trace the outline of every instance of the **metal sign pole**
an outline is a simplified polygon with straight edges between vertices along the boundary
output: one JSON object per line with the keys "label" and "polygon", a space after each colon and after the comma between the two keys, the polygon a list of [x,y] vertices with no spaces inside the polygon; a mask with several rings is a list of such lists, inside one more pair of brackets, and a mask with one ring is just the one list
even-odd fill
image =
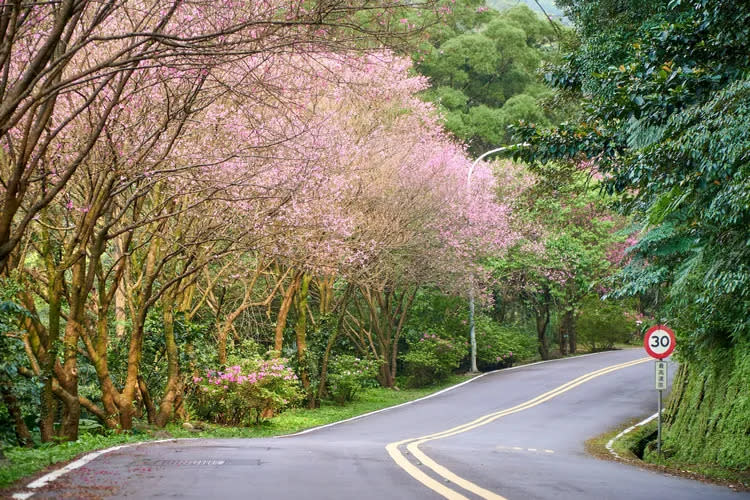
{"label": "metal sign pole", "polygon": [[667,389],[668,373],[668,367],[667,362],[663,360],[668,357],[673,352],[676,343],[674,332],[665,325],[657,325],[648,329],[644,336],[644,347],[647,353],[652,357],[656,359],[655,368],[655,389],[658,390],[657,447],[658,460],[661,461],[662,451],[662,391]]}
{"label": "metal sign pole", "polygon": [[659,460],[661,460],[661,446],[662,424],[662,391],[661,389],[657,392],[659,393],[658,404],[658,418],[657,441],[657,455]]}

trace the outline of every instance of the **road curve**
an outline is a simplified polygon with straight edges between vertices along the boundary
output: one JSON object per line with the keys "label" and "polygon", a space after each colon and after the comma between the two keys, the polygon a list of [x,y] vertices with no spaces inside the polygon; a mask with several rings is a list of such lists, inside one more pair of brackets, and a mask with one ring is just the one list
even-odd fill
{"label": "road curve", "polygon": [[690,480],[668,476],[618,463],[594,459],[584,452],[584,441],[627,419],[654,413],[656,404],[652,362],[641,362],[644,352],[636,348],[519,367],[489,374],[461,387],[418,402],[345,423],[294,436],[264,439],[184,440],[136,446],[107,453],[36,491],[33,498],[146,498],[245,499],[249,498],[306,499],[463,499],[650,499],[654,498],[705,499],[745,499],[750,495]]}

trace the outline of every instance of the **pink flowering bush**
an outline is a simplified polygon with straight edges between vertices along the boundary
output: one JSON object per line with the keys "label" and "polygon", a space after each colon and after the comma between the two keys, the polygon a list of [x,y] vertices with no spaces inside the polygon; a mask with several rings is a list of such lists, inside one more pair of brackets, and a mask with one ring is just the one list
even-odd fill
{"label": "pink flowering bush", "polygon": [[446,339],[432,332],[427,332],[414,339],[408,340],[409,348],[407,353],[401,356],[407,377],[407,385],[414,387],[420,387],[444,380],[455,370],[459,367],[462,360],[468,353],[468,347],[463,339]]}
{"label": "pink flowering bush", "polygon": [[223,371],[208,369],[203,376],[192,377],[193,388],[190,392],[190,403],[196,418],[219,424],[232,426],[259,424],[262,420],[282,411],[301,399],[302,395],[298,379],[292,369],[287,366],[287,360],[280,358],[265,361],[261,360],[248,361],[240,365],[230,366]]}

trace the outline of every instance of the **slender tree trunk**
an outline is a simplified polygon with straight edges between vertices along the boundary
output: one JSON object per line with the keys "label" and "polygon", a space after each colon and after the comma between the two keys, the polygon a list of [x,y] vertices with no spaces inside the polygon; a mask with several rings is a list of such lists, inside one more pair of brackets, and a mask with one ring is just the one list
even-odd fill
{"label": "slender tree trunk", "polygon": [[181,387],[179,369],[179,355],[174,332],[174,300],[167,294],[163,303],[163,319],[164,325],[165,345],[168,367],[168,377],[164,395],[160,404],[158,413],[155,417],[155,424],[160,427],[164,427],[168,423],[172,416]]}
{"label": "slender tree trunk", "polygon": [[[335,328],[328,340],[321,364],[319,384],[317,394],[316,406],[320,401],[327,393],[327,382],[328,368],[333,347],[341,332],[344,325],[344,319],[346,315],[349,298],[353,287],[349,284],[336,305],[331,304],[330,313],[337,309],[339,310]],[[333,300],[333,296],[331,296],[331,301]],[[333,282],[333,277],[330,281]]]}
{"label": "slender tree trunk", "polygon": [[64,406],[61,421],[60,436],[70,441],[77,441],[80,415],[81,411],[78,396],[78,373],[77,366],[78,346],[84,311],[84,301],[87,295],[86,290],[86,258],[83,254],[73,266],[72,271],[72,276],[69,289],[70,304],[63,342],[64,349],[63,364],[63,375],[59,380],[60,386],[72,397],[63,399]]}
{"label": "slender tree trunk", "polygon": [[297,348],[297,354],[301,383],[308,397],[308,406],[314,406],[314,395],[311,390],[311,384],[309,374],[307,359],[306,329],[307,321],[307,310],[309,286],[311,280],[311,276],[304,272],[300,280],[299,290],[297,294],[296,307],[297,316],[296,320],[295,329]]}
{"label": "slender tree trunk", "polygon": [[[148,424],[156,425],[157,410],[149,391],[148,387],[144,379],[139,376],[138,379],[138,390],[144,405],[146,408]],[[123,422],[123,429],[132,429],[132,419],[135,415],[134,411],[127,413],[130,419],[127,428]]]}
{"label": "slender tree trunk", "polygon": [[55,436],[54,425],[57,415],[57,401],[54,396],[53,389],[53,376],[54,359],[51,353],[47,353],[45,357],[40,360],[43,370],[42,374],[43,386],[40,397],[41,408],[40,417],[40,433],[42,442],[48,442],[53,441]]}
{"label": "slender tree trunk", "polygon": [[404,291],[401,297],[398,307],[396,308],[395,315],[396,324],[391,349],[391,358],[390,362],[391,372],[391,381],[394,386],[397,370],[398,347],[401,334],[410,308],[416,296],[417,290],[416,286],[412,292]]}
{"label": "slender tree trunk", "polygon": [[223,322],[217,322],[217,348],[218,360],[220,365],[226,365],[227,361],[227,339],[230,328],[226,328],[223,324]]}
{"label": "slender tree trunk", "polygon": [[54,369],[59,341],[62,288],[62,274],[54,271],[48,274],[50,281],[48,288],[48,326],[46,336],[40,338],[40,352],[41,378],[44,384],[41,393],[41,409],[40,432],[42,442],[49,442],[55,439],[54,423],[57,417],[57,402],[53,391]]}
{"label": "slender tree trunk", "polygon": [[570,354],[577,354],[577,334],[575,326],[575,321],[573,324],[569,334],[568,333],[569,350]]}
{"label": "slender tree trunk", "polygon": [[[115,306],[115,330],[117,338],[123,338],[127,332],[126,324],[127,320],[127,310],[126,312],[127,298],[124,289],[124,280],[119,278],[114,286],[116,287],[114,298]],[[115,258],[120,258],[125,254],[124,242],[126,238],[124,234],[123,236],[119,238],[115,246],[116,250]],[[127,271],[119,271],[126,275],[127,275]],[[124,266],[128,264],[123,263]]]}
{"label": "slender tree trunk", "polygon": [[283,346],[283,335],[289,311],[292,305],[293,298],[300,281],[302,274],[299,272],[294,274],[292,282],[284,293],[279,311],[277,316],[277,320],[275,330],[274,350],[277,352],[277,356],[280,356]]}
{"label": "slender tree trunk", "polygon": [[334,287],[335,277],[334,275],[329,275],[317,279],[316,281],[320,295],[319,302],[319,310],[321,315],[325,315],[332,312]]}
{"label": "slender tree trunk", "polygon": [[548,343],[546,333],[550,318],[550,305],[548,300],[546,300],[547,294],[545,292],[545,300],[537,306],[536,313],[536,324],[538,339],[538,351],[542,359],[546,360],[550,359]]}
{"label": "slender tree trunk", "polygon": [[569,340],[572,333],[574,317],[572,310],[566,310],[561,319],[559,331],[558,343],[560,348],[560,352],[562,356],[567,355],[567,349]]}

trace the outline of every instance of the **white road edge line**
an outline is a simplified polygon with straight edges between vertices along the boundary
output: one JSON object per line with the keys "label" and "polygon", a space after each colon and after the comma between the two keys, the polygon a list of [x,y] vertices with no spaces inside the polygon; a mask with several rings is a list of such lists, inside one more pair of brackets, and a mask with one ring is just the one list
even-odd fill
{"label": "white road edge line", "polygon": [[654,419],[658,416],[658,412],[654,414],[622,431],[615,436],[607,442],[606,447],[609,452],[617,459],[624,460],[613,448],[614,442],[635,429],[648,423]]}
{"label": "white road edge line", "polygon": [[[370,416],[376,414],[419,402],[440,395],[491,374],[519,369],[540,364],[578,359],[585,357],[603,354],[613,351],[602,351],[602,352],[586,354],[572,357],[542,361],[492,371],[483,373],[471,379],[449,387],[421,398],[360,415],[351,418],[312,428],[296,433],[279,436],[273,438],[283,438],[297,436]],[[37,489],[44,486],[73,470],[80,468],[103,454],[129,447],[145,444],[150,444],[197,439],[201,438],[174,438],[167,439],[129,443],[92,452],[65,466],[49,473],[29,483],[24,489]],[[24,491],[12,494],[13,500],[25,500],[33,496],[35,492]]]}
{"label": "white road edge line", "polygon": [[[194,439],[194,438],[166,439],[128,443],[89,453],[59,469],[53,471],[27,484],[25,489],[37,489],[47,485],[67,473],[83,466],[100,456],[107,453],[130,447],[148,443],[156,443],[171,442],[179,440]],[[36,493],[33,491],[26,491],[12,494],[12,498],[16,500],[24,500],[29,498]]]}
{"label": "white road edge line", "polygon": [[343,420],[315,427],[298,432],[279,436],[274,436],[274,439],[294,437],[360,419],[384,412],[392,410],[426,400],[437,396],[475,381],[485,376],[500,372],[505,372],[541,364],[571,360],[613,352],[614,351],[603,351],[601,352],[585,354],[572,357],[542,361],[505,368],[483,373],[466,381],[460,383],[446,388],[439,391],[417,399],[381,409],[366,413]]}

